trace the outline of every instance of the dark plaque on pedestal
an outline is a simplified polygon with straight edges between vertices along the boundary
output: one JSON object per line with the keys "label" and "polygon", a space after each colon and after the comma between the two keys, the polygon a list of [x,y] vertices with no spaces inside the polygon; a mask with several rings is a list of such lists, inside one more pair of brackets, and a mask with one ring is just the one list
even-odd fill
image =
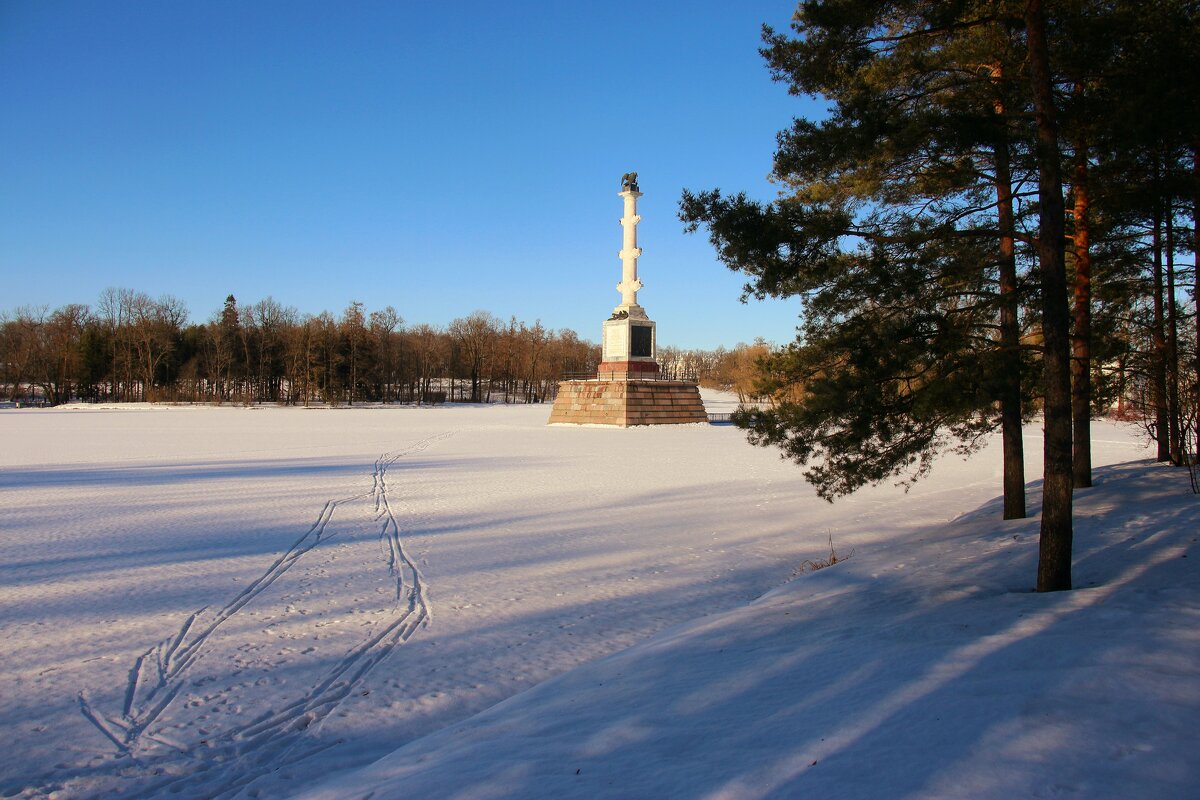
{"label": "dark plaque on pedestal", "polygon": [[646,358],[651,357],[651,327],[647,325],[635,325],[630,326],[630,356],[635,358],[640,357]]}

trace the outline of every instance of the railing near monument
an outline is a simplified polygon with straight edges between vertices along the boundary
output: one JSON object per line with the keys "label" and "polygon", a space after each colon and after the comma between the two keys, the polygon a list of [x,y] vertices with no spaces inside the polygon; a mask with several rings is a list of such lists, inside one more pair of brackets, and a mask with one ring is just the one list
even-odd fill
{"label": "railing near monument", "polygon": [[[625,372],[609,371],[591,371],[589,372],[563,372],[561,379],[565,381],[590,381],[611,380],[617,377],[624,379],[629,375]],[[698,381],[685,377],[672,377],[659,372],[654,373],[641,373],[633,380],[646,381],[671,381],[695,384]]]}

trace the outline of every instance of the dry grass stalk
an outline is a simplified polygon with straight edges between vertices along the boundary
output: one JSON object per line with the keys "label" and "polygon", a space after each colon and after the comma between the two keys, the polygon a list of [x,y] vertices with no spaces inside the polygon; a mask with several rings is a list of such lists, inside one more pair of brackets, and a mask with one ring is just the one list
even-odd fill
{"label": "dry grass stalk", "polygon": [[814,572],[821,569],[832,566],[851,557],[855,551],[852,551],[844,556],[839,556],[834,547],[831,534],[829,535],[829,547],[830,551],[828,557],[820,560],[805,560],[801,564],[797,574],[802,574],[806,572]]}

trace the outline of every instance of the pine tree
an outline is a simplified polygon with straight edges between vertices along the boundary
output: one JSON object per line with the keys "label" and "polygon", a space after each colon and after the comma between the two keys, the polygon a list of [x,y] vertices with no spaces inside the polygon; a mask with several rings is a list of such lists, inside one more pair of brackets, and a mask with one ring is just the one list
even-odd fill
{"label": "pine tree", "polygon": [[[767,61],[795,93],[820,94],[832,100],[830,119],[819,125],[801,119],[781,136],[774,177],[788,188],[788,195],[767,206],[717,192],[684,193],[680,215],[691,231],[705,224],[723,262],[752,276],[747,294],[801,295],[806,305],[799,341],[767,362],[767,388],[793,382],[803,392],[799,400],[739,415],[753,442],[779,445],[793,459],[809,464],[806,476],[828,498],[894,475],[920,476],[943,447],[970,449],[993,424],[990,412],[999,401],[1002,420],[1015,422],[1011,409],[1028,388],[1013,365],[1017,257],[1036,254],[1046,437],[1039,591],[1061,590],[1071,586],[1072,433],[1069,324],[1065,273],[1062,157],[1048,27],[1040,2],[874,2],[802,2],[794,20],[794,39],[767,32]],[[1013,187],[1031,178],[1037,189],[1038,233],[1030,235],[1014,220]],[[1005,447],[1006,465],[1021,451]],[[1006,496],[1020,488],[1006,480]]]}
{"label": "pine tree", "polygon": [[793,93],[820,94],[833,101],[831,117],[820,125],[801,119],[781,135],[773,176],[790,194],[770,207],[715,192],[684,193],[680,215],[691,231],[705,224],[723,262],[752,276],[747,295],[800,295],[806,303],[802,341],[769,361],[766,391],[797,383],[802,399],[742,416],[753,441],[778,445],[799,462],[821,461],[805,474],[829,498],[896,474],[918,477],[945,446],[970,450],[992,426],[997,405],[1004,435],[1005,517],[1025,516],[1021,432],[1023,390],[1019,319],[1017,184],[1029,159],[1018,117],[1028,91],[1017,78],[1023,58],[1013,19],[996,16],[992,4],[898,3],[808,3],[797,10],[794,38],[767,31],[765,55],[777,79],[788,82]]}

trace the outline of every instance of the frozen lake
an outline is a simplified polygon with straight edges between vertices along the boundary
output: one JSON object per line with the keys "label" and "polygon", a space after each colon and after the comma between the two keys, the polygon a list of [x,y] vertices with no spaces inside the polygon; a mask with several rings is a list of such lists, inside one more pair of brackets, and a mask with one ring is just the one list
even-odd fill
{"label": "frozen lake", "polygon": [[[0,728],[8,745],[0,780],[4,796],[95,797],[120,789],[123,796],[285,796],[332,774],[363,765],[557,675],[647,639],[670,626],[744,606],[794,577],[801,562],[827,554],[829,537],[842,554],[902,546],[905,533],[946,522],[996,497],[1001,489],[998,446],[964,461],[950,456],[910,492],[878,486],[831,505],[819,499],[777,451],[752,448],[734,427],[694,425],[620,430],[545,426],[550,406],[325,409],[137,406],[2,411],[0,485]],[[1099,424],[1094,450],[1097,465],[1144,458],[1144,445],[1126,430]],[[1039,476],[1040,432],[1028,429],[1029,479]]]}

